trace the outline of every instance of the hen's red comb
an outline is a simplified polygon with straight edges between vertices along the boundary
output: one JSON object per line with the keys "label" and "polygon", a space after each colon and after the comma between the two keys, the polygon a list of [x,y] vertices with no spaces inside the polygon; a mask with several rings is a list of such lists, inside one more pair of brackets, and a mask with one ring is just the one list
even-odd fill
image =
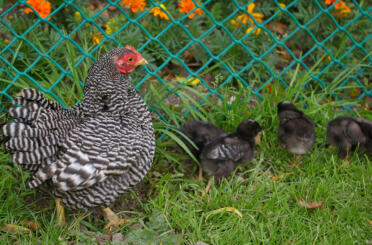
{"label": "hen's red comb", "polygon": [[138,52],[133,46],[127,45],[126,44],[125,48],[132,51],[136,53],[138,53]]}

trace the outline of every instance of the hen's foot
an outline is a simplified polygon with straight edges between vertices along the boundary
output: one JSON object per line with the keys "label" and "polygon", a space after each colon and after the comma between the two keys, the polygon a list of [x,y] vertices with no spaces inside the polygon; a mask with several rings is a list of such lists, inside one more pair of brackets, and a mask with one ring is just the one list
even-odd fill
{"label": "hen's foot", "polygon": [[106,226],[105,225],[105,229],[110,229],[110,230],[115,227],[118,227],[122,225],[127,222],[128,222],[128,220],[119,218],[117,214],[116,214],[108,207],[106,208],[103,209],[103,210],[105,218],[108,222]]}

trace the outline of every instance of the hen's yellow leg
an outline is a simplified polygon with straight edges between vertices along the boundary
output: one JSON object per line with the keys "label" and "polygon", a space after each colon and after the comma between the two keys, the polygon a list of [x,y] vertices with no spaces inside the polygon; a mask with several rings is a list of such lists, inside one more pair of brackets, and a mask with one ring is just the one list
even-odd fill
{"label": "hen's yellow leg", "polygon": [[57,225],[61,225],[60,226],[65,224],[66,222],[65,218],[65,214],[64,207],[62,205],[60,197],[55,199],[56,207],[57,223]]}

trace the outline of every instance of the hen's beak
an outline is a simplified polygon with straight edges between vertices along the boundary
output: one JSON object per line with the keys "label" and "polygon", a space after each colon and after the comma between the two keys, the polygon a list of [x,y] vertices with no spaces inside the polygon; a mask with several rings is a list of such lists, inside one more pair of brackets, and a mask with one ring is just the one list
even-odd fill
{"label": "hen's beak", "polygon": [[135,65],[137,66],[142,65],[147,65],[148,64],[147,60],[146,60],[144,58],[140,59]]}

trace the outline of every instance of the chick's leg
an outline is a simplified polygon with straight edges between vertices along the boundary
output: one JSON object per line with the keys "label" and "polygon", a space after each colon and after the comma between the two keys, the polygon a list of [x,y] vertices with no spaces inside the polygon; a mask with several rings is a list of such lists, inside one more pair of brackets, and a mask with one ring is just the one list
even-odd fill
{"label": "chick's leg", "polygon": [[304,173],[302,169],[297,165],[299,165],[298,163],[300,159],[302,156],[303,155],[297,154],[296,157],[295,162],[293,162],[290,160],[289,160],[291,164],[291,167],[295,167],[299,172]]}
{"label": "chick's leg", "polygon": [[203,179],[203,170],[201,166],[199,166],[198,180],[199,179],[201,182]]}
{"label": "chick's leg", "polygon": [[345,159],[343,165],[350,165],[350,163],[348,159],[349,157],[349,151],[347,151]]}
{"label": "chick's leg", "polygon": [[119,218],[117,214],[116,214],[108,207],[103,209],[104,215],[106,219],[108,222],[106,226],[105,225],[105,229],[112,229],[114,227],[120,227],[118,226],[122,225],[127,222],[127,220]]}
{"label": "chick's leg", "polygon": [[64,225],[66,223],[65,218],[65,213],[64,208],[61,203],[61,199],[60,198],[56,198],[55,200],[56,206],[57,225]]}

